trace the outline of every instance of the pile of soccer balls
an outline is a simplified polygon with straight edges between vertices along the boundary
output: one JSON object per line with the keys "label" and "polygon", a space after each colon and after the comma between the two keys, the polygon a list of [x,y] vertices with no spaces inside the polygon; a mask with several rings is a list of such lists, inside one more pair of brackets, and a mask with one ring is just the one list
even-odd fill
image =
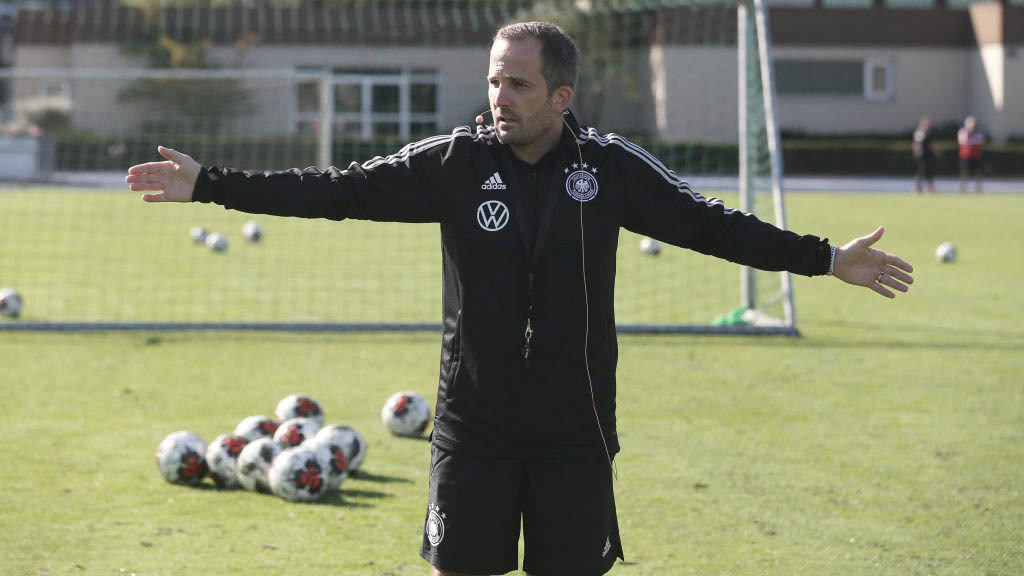
{"label": "pile of soccer balls", "polygon": [[[201,226],[196,226],[190,229],[190,236],[197,245],[204,245],[211,250],[215,252],[223,252],[227,250],[229,242],[226,236],[216,232],[209,232]],[[249,220],[243,226],[242,233],[247,241],[254,243],[260,242],[263,236],[263,232],[259,223],[253,220]]]}
{"label": "pile of soccer balls", "polygon": [[[276,495],[288,501],[313,501],[340,487],[347,476],[358,471],[366,457],[367,445],[361,434],[351,427],[340,425],[323,426],[323,410],[317,401],[307,395],[293,394],[281,399],[275,411],[276,420],[261,415],[249,416],[241,421],[232,434],[219,435],[209,446],[200,436],[187,431],[178,431],[167,436],[156,449],[156,461],[163,478],[172,483],[196,486],[208,475],[218,488],[229,489],[241,487],[247,490]],[[382,420],[395,435],[420,436],[427,425],[430,417],[430,407],[420,395],[405,391],[389,398],[382,411]]]}

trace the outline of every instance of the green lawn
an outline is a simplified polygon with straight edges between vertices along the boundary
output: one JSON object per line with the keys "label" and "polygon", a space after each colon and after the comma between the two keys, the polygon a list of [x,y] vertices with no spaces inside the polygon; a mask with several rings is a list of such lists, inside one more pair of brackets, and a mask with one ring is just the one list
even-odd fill
{"label": "green lawn", "polygon": [[[881,246],[913,262],[917,281],[910,294],[890,301],[831,279],[796,279],[797,317],[802,338],[767,337],[625,336],[620,338],[619,405],[620,453],[616,494],[627,562],[612,570],[619,575],[1021,575],[1024,569],[1024,325],[1019,286],[1024,282],[1024,196],[936,197],[798,194],[787,199],[791,227],[844,240],[887,225]],[[417,553],[426,505],[428,443],[390,437],[379,422],[379,409],[390,392],[415,389],[434,403],[440,336],[433,334],[178,333],[0,333],[0,436],[6,440],[0,467],[0,574],[426,574]],[[345,422],[361,430],[370,445],[363,476],[346,481],[340,494],[320,504],[291,504],[262,494],[171,486],[160,477],[152,458],[157,444],[167,433],[187,428],[210,440],[250,414],[270,414],[279,398],[301,390],[322,401],[328,422]],[[961,260],[948,266],[933,261],[932,250],[945,239],[958,245]]]}

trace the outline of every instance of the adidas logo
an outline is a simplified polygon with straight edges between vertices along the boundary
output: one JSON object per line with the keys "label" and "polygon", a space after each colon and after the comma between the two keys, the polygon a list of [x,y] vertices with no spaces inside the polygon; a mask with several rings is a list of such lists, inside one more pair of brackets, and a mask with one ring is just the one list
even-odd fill
{"label": "adidas logo", "polygon": [[498,172],[495,172],[490,178],[481,185],[481,190],[505,190],[507,187],[503,182]]}
{"label": "adidas logo", "polygon": [[606,538],[606,542],[602,553],[602,557],[604,557],[607,555],[611,548],[610,535]]}

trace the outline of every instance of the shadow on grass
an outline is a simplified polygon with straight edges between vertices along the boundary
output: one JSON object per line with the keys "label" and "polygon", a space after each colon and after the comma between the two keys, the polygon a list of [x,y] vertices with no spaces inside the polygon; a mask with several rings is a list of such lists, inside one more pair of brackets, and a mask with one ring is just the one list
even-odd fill
{"label": "shadow on grass", "polygon": [[374,474],[363,470],[359,470],[350,476],[349,481],[360,481],[375,482],[384,484],[397,483],[412,483],[413,481],[407,478]]}
{"label": "shadow on grass", "polygon": [[[804,335],[795,338],[775,336],[742,336],[715,334],[697,335],[688,334],[668,335],[635,335],[619,336],[627,346],[661,347],[677,347],[681,339],[699,339],[701,345],[731,347],[740,346],[834,348],[933,350],[987,350],[1017,352],[1024,351],[1024,331],[974,329],[936,325],[891,324],[882,322],[835,320],[818,320],[814,324],[819,327],[848,329],[860,332],[849,338],[838,339],[833,336],[808,338]],[[869,339],[865,339],[866,332],[872,335]]]}
{"label": "shadow on grass", "polygon": [[347,489],[343,483],[340,490],[330,492],[314,503],[314,504],[340,507],[355,508],[372,508],[373,504],[363,500],[377,500],[394,497],[393,495],[383,492],[367,490]]}

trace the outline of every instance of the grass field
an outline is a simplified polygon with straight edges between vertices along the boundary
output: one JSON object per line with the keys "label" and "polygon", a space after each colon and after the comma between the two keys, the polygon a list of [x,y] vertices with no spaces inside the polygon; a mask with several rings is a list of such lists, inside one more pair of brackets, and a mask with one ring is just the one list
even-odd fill
{"label": "grass field", "polygon": [[[616,494],[627,563],[616,565],[613,575],[1021,575],[1024,571],[1024,321],[1019,288],[1024,281],[1024,196],[914,197],[800,194],[788,197],[791,227],[844,241],[883,223],[889,229],[880,246],[913,262],[917,281],[910,294],[891,301],[831,279],[796,279],[799,338],[636,336],[620,337],[619,404],[620,453]],[[426,574],[426,564],[417,556],[426,502],[428,443],[390,437],[378,422],[379,406],[396,389],[415,389],[434,403],[440,338],[436,334],[94,333],[78,334],[0,333],[0,435],[6,442],[0,464],[0,574]],[[152,452],[166,433],[187,428],[210,440],[250,414],[270,414],[279,398],[299,390],[320,399],[329,422],[345,422],[361,430],[370,444],[363,476],[346,481],[339,495],[316,505],[293,504],[253,493],[169,486],[157,473]],[[961,257],[954,265],[937,264],[931,251],[945,239],[957,244]]]}

